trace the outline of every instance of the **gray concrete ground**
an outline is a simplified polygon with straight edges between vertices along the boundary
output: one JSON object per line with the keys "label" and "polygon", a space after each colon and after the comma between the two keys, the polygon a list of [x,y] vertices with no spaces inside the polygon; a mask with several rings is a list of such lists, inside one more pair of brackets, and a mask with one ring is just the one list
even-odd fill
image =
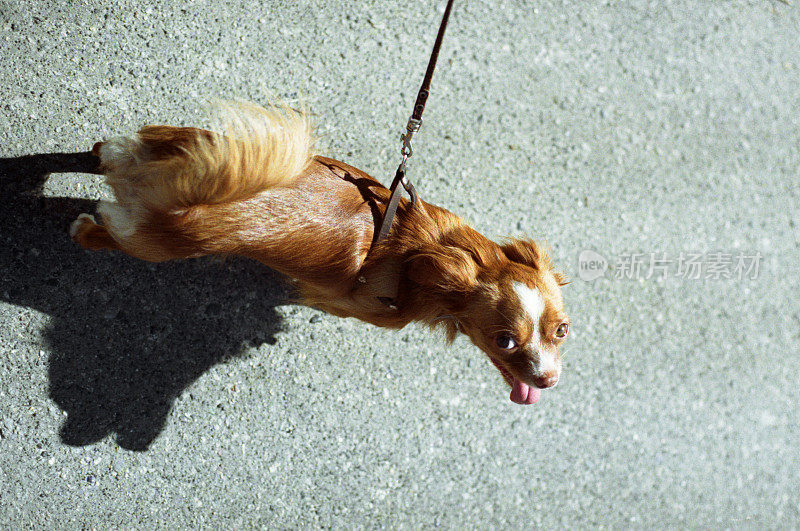
{"label": "gray concrete ground", "polygon": [[[0,524],[7,528],[190,527],[662,527],[799,527],[800,521],[798,394],[800,138],[800,10],[795,2],[587,2],[457,1],[411,171],[425,199],[452,209],[489,236],[532,235],[550,242],[557,262],[574,280],[564,291],[573,323],[561,383],[532,407],[515,406],[494,367],[464,339],[447,348],[441,337],[417,327],[391,333],[294,305],[278,276],[247,260],[199,260],[150,266],[118,254],[83,252],[67,239],[67,224],[103,193],[100,179],[83,173],[79,155],[97,140],[151,123],[196,124],[204,100],[233,97],[264,102],[272,95],[305,102],[318,118],[323,153],[348,161],[388,181],[397,162],[398,138],[421,78],[443,2],[399,2],[33,1],[7,0],[0,5],[0,147],[3,203],[0,220]],[[595,263],[605,276],[589,281]]]}

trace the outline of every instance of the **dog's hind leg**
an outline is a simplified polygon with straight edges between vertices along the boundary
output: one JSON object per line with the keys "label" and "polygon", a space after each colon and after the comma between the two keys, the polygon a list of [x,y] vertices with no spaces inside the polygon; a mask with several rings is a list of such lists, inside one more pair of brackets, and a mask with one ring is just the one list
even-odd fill
{"label": "dog's hind leg", "polygon": [[121,248],[105,227],[96,223],[94,217],[88,214],[80,214],[70,227],[70,234],[73,240],[86,249],[93,250],[107,249],[112,250],[121,250]]}

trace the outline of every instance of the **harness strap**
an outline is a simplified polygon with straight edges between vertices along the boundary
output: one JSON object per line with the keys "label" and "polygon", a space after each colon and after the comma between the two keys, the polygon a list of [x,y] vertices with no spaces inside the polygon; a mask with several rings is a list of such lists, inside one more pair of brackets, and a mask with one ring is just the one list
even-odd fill
{"label": "harness strap", "polygon": [[390,232],[392,226],[392,222],[397,210],[401,196],[399,184],[403,184],[403,186],[411,196],[412,204],[416,205],[417,199],[417,194],[415,189],[412,184],[405,179],[405,164],[401,163],[397,170],[390,189],[392,192],[389,202],[384,212],[382,221],[379,230],[373,240],[373,245],[378,242],[387,238]]}

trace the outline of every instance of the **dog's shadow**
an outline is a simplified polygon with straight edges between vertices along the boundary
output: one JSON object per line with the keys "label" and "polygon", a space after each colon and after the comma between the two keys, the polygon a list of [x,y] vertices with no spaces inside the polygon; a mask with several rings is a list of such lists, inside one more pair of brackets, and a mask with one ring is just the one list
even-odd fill
{"label": "dog's shadow", "polygon": [[89,153],[59,153],[0,159],[0,298],[9,303],[33,309],[51,316],[42,336],[49,353],[49,390],[51,398],[68,414],[59,434],[64,444],[85,446],[113,433],[120,447],[144,451],[162,430],[174,398],[209,368],[242,352],[247,345],[275,342],[273,335],[280,330],[280,319],[274,307],[290,298],[288,288],[277,274],[257,263],[238,259],[225,260],[202,259],[156,264],[141,262],[120,253],[84,251],[68,238],[68,225],[81,212],[94,212],[95,202],[81,199],[41,197],[39,193],[50,173],[68,172],[95,173],[97,160]]}

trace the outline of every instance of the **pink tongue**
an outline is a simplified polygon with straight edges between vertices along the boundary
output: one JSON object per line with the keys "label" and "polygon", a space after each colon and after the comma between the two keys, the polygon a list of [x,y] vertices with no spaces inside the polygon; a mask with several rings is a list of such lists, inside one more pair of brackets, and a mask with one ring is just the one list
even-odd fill
{"label": "pink tongue", "polygon": [[536,403],[540,397],[540,390],[537,388],[532,388],[528,385],[515,378],[514,377],[510,398],[511,401],[518,404],[528,404],[528,405]]}

